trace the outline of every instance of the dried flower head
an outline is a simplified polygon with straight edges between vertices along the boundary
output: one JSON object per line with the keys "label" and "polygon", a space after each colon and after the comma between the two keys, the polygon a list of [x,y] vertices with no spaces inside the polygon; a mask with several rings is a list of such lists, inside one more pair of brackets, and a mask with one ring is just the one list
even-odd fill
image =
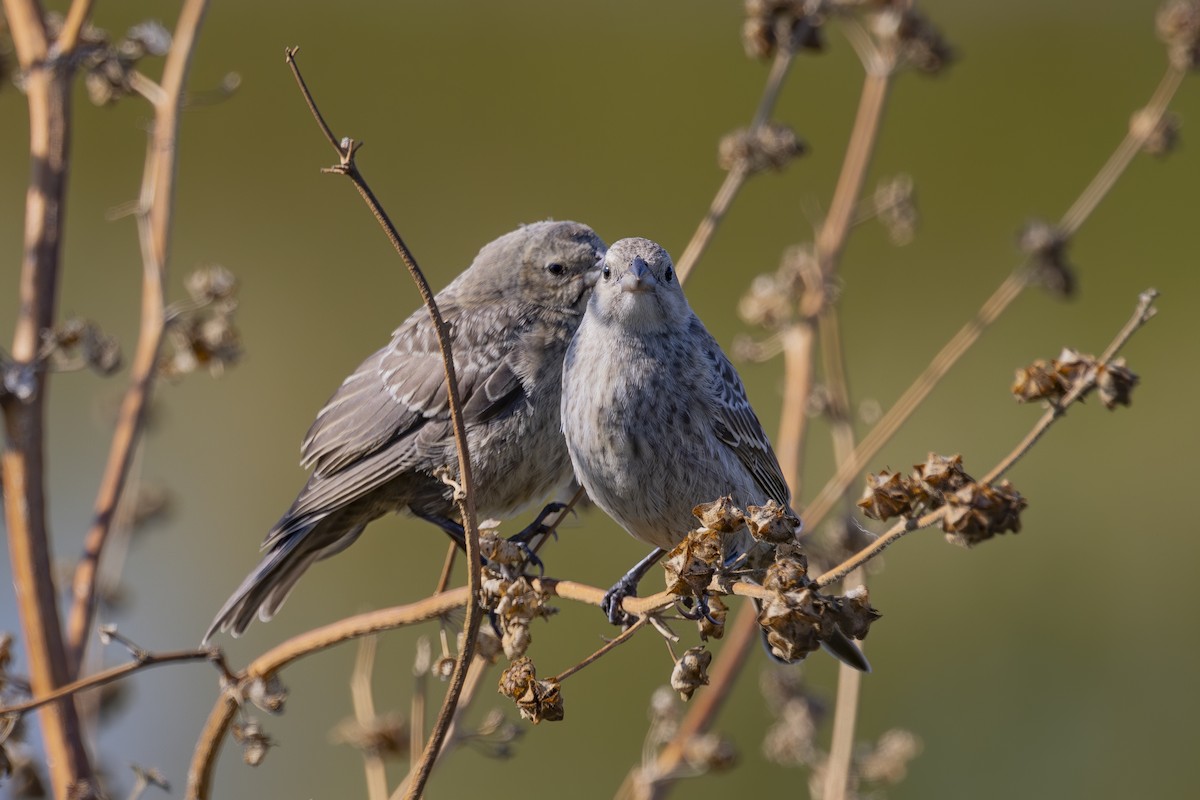
{"label": "dried flower head", "polygon": [[686,651],[675,663],[671,674],[670,683],[672,689],[678,692],[683,700],[688,701],[698,687],[708,684],[709,680],[707,670],[712,658],[712,653],[708,651],[702,646],[694,646]]}
{"label": "dried flower head", "polygon": [[740,129],[725,136],[719,144],[718,163],[722,169],[729,170],[742,166],[750,175],[768,170],[780,171],[792,160],[807,152],[807,146],[790,127],[777,123],[769,122],[752,129]]}
{"label": "dried flower head", "polygon": [[879,520],[885,520],[898,516],[913,517],[918,497],[914,483],[908,476],[883,470],[877,474],[873,473],[868,474],[863,496],[857,504],[868,518]]}
{"label": "dried flower head", "polygon": [[543,721],[559,721],[563,719],[564,709],[559,684],[553,681],[540,681],[536,679],[536,670],[531,660],[523,656],[514,660],[501,675],[498,688],[500,693],[513,699],[521,716],[537,724]]}
{"label": "dried flower head", "polygon": [[[502,635],[501,641],[506,656],[511,660],[523,655],[532,641],[528,626],[534,618],[548,618],[558,610],[546,604],[548,595],[535,589],[529,579],[524,576],[511,578],[487,568],[482,585],[482,605],[494,614]],[[498,540],[519,550],[506,540]],[[523,559],[523,554],[518,554],[518,560]]]}
{"label": "dried flower head", "polygon": [[1132,390],[1139,380],[1138,376],[1126,367],[1125,358],[1116,358],[1107,364],[1101,365],[1097,368],[1096,386],[1102,402],[1108,410],[1112,410],[1118,405],[1129,406],[1131,402],[1131,394]]}
{"label": "dried flower head", "polygon": [[892,243],[899,246],[910,243],[915,237],[919,216],[916,201],[914,183],[910,175],[902,174],[880,182],[874,193],[874,204],[876,215],[885,228]]}
{"label": "dried flower head", "polygon": [[732,742],[726,738],[711,732],[690,737],[683,745],[683,760],[692,770],[702,773],[727,770],[736,764],[737,754]]}
{"label": "dried flower head", "polygon": [[994,485],[971,484],[952,494],[946,495],[948,510],[941,522],[947,541],[966,547],[972,547],[996,535],[1010,531],[1015,533],[1021,530],[1019,515],[1027,506],[1027,502],[1006,479]]}
{"label": "dried flower head", "polygon": [[393,758],[407,756],[409,748],[410,736],[405,716],[397,712],[390,712],[362,722],[355,718],[348,718],[338,723],[330,733],[330,739],[335,743],[349,745],[368,756]]}
{"label": "dried flower head", "polygon": [[258,708],[268,713],[275,714],[283,713],[287,697],[287,690],[277,675],[273,675],[266,679],[259,677],[251,681],[246,692],[246,698]]}
{"label": "dried flower head", "polygon": [[762,506],[748,506],[745,521],[746,526],[755,540],[772,544],[781,544],[787,542],[794,542],[801,527],[801,520],[787,508],[780,505],[772,499]]}
{"label": "dried flower head", "polygon": [[745,5],[746,18],[743,25],[743,45],[748,58],[764,59],[772,56],[778,48],[798,50],[822,51],[824,46],[820,28],[824,21],[824,3],[819,0],[746,0]]}
{"label": "dried flower head", "polygon": [[1018,238],[1018,248],[1030,258],[1033,278],[1051,292],[1062,297],[1069,297],[1074,294],[1076,286],[1073,267],[1067,262],[1066,251],[1069,239],[1065,232],[1056,226],[1041,220],[1030,220],[1021,231]]}
{"label": "dried flower head", "polygon": [[231,732],[235,741],[243,746],[243,762],[252,767],[260,765],[265,757],[269,749],[275,744],[264,731],[260,723],[255,718],[247,718],[242,722],[234,723]]}
{"label": "dried flower head", "polygon": [[1156,18],[1156,25],[1158,36],[1167,46],[1168,60],[1178,70],[1190,70],[1200,68],[1200,3],[1195,0],[1172,0],[1161,6]]}
{"label": "dried flower head", "polygon": [[57,368],[64,369],[85,366],[104,377],[114,373],[121,367],[122,357],[119,343],[116,338],[105,334],[95,322],[80,318],[71,318],[43,333],[43,353],[52,358]]}
{"label": "dried flower head", "polygon": [[692,513],[700,522],[702,526],[710,530],[722,533],[729,533],[740,529],[745,522],[744,512],[734,504],[730,495],[726,495],[714,501],[698,505],[693,509]]}
{"label": "dried flower head", "polygon": [[896,785],[906,777],[908,764],[919,754],[922,748],[921,740],[912,732],[901,729],[891,729],[882,734],[871,750],[859,756],[857,766],[860,778],[864,781],[879,784]]}
{"label": "dried flower head", "polygon": [[723,534],[706,528],[700,528],[691,532],[663,558],[663,565],[666,576],[667,591],[684,597],[702,596],[723,561]]}
{"label": "dried flower head", "polygon": [[1148,109],[1140,109],[1131,116],[1130,123],[1130,133],[1142,143],[1142,150],[1148,154],[1157,157],[1163,157],[1174,151],[1178,145],[1182,123],[1179,116],[1170,112],[1157,114]]}
{"label": "dried flower head", "polygon": [[900,64],[906,65],[926,74],[938,74],[947,68],[954,60],[954,53],[948,42],[941,33],[925,15],[916,9],[885,4],[883,8],[870,15],[868,19],[872,31],[882,44],[894,49]]}

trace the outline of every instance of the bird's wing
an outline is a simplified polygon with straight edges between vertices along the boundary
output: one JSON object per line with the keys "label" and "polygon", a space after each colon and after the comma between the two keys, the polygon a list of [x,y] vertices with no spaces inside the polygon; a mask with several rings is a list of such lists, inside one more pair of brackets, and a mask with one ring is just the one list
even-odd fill
{"label": "bird's wing", "polygon": [[702,342],[701,351],[706,369],[706,398],[716,434],[721,441],[731,448],[767,497],[786,507],[790,502],[790,492],[770,443],[749,401],[740,377],[715,340],[699,320],[693,316],[691,331],[693,339]]}
{"label": "bird's wing", "polygon": [[[302,444],[302,464],[313,469],[312,477],[286,518],[344,505],[443,450],[452,436],[443,362],[426,309],[420,309],[396,331],[390,343],[369,357],[346,379],[318,415]],[[525,398],[525,389],[520,380],[514,356],[508,345],[519,322],[502,314],[465,315],[457,304],[439,298],[439,308],[451,326],[452,347],[466,426],[478,424],[506,413]]]}

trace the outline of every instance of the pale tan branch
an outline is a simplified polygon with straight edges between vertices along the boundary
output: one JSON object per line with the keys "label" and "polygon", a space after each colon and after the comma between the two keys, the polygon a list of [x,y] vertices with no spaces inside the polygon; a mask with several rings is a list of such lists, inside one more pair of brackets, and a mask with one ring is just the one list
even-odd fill
{"label": "pale tan branch", "polygon": [[72,580],[72,602],[67,631],[68,675],[75,676],[80,672],[94,614],[100,562],[144,427],[145,414],[152,392],[165,327],[165,290],[168,250],[173,216],[178,136],[184,86],[208,0],[186,0],[181,11],[166,59],[161,84],[162,100],[155,104],[155,118],[149,138],[139,201],[138,230],[141,245],[143,278],[140,327],[131,369],[130,383],[123,398],[108,457],[95,502],[92,523],[85,538],[84,551]]}

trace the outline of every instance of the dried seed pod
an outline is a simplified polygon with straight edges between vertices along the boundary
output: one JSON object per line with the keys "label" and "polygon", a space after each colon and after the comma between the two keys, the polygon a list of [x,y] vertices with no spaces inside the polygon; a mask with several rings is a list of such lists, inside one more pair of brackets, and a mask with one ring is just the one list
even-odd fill
{"label": "dried seed pod", "polygon": [[675,663],[672,672],[670,682],[671,687],[680,694],[681,700],[689,700],[697,688],[708,684],[709,680],[707,670],[712,658],[712,653],[708,651],[702,646],[696,646],[688,649]]}

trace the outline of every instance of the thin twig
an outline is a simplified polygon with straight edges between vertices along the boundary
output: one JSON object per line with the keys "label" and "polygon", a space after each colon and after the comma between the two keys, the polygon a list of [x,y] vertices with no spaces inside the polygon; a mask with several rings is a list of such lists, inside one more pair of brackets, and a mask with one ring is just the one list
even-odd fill
{"label": "thin twig", "polygon": [[70,696],[115,682],[127,676],[151,667],[173,663],[206,660],[210,661],[214,659],[214,651],[206,649],[157,653],[145,652],[133,661],[110,668],[62,686],[49,693],[24,702],[7,706],[0,706],[0,717],[12,715],[22,716],[29,712],[61,698]]}
{"label": "thin twig", "polygon": [[296,47],[286,51],[286,59],[308,106],[326,138],[338,153],[340,164],[330,170],[348,177],[370,209],[407,268],[429,313],[443,361],[450,415],[454,434],[462,493],[457,498],[466,541],[466,559],[471,599],[467,606],[463,640],[446,695],[418,766],[408,797],[412,800],[421,796],[451,721],[475,648],[475,642],[483,615],[479,600],[481,581],[479,534],[474,497],[474,487],[459,388],[452,353],[449,327],[441,315],[432,291],[414,257],[357,167],[354,157],[359,145],[352,140],[338,141],[326,123],[302,77],[295,59]]}
{"label": "thin twig", "polygon": [[[840,466],[850,458],[856,445],[850,411],[850,391],[845,369],[845,357],[837,308],[829,305],[819,319],[819,332],[826,387],[829,395],[828,416],[830,420],[835,462]],[[840,661],[838,665],[837,688],[829,754],[825,767],[823,800],[844,800],[847,794],[854,743],[859,696],[863,672]],[[865,584],[865,571],[859,568],[846,578],[851,585]]]}
{"label": "thin twig", "polygon": [[[739,159],[728,171],[708,210],[676,264],[676,271],[682,284],[686,280],[707,247],[742,186],[751,173],[744,161]],[[777,50],[749,131],[752,135],[769,121],[794,58],[794,49],[781,45]]]}
{"label": "thin twig", "polygon": [[604,655],[630,639],[639,630],[647,624],[648,618],[642,617],[628,627],[620,634],[607,642],[593,653],[571,667],[566,669],[548,680],[554,683],[559,683],[597,660]]}
{"label": "thin twig", "polygon": [[[1007,472],[1056,421],[1064,416],[1068,407],[1088,394],[1095,388],[1100,369],[1092,368],[1076,381],[1066,396],[1047,410],[1017,446],[1012,450],[978,483],[984,485],[991,483]],[[819,588],[841,580],[852,571],[864,565],[894,543],[912,531],[928,527],[938,522],[948,513],[949,507],[944,506],[914,519],[902,519],[868,546],[817,578],[814,583]],[[1152,289],[1141,294],[1134,314],[1114,339],[1097,362],[1097,367],[1106,365],[1137,330],[1156,315],[1152,304],[1158,293]]]}
{"label": "thin twig", "polygon": [[94,506],[93,521],[85,539],[84,552],[72,580],[73,600],[67,628],[68,675],[75,676],[80,672],[96,606],[96,587],[101,557],[112,530],[116,509],[126,485],[130,467],[142,435],[165,328],[165,287],[174,199],[178,136],[184,87],[208,0],[186,0],[181,10],[165,62],[161,84],[162,100],[155,104],[155,119],[149,138],[139,201],[138,230],[143,262],[142,308],[139,333],[131,369],[130,384],[123,398],[108,457]]}
{"label": "thin twig", "polygon": [[1060,230],[1068,236],[1075,232],[1092,213],[1154,132],[1183,80],[1185,73],[1170,63],[1165,73],[1148,104],[1140,113],[1145,115],[1142,125],[1130,125],[1128,132],[1104,166],[1063,217],[1059,225]]}
{"label": "thin twig", "polygon": [[[1027,259],[1005,279],[974,316],[941,348],[928,365],[858,445],[851,459],[841,466],[805,509],[805,520],[811,530],[823,521],[842,495],[857,481],[859,475],[952,367],[1030,284],[1032,265]],[[1126,135],[1097,174],[1061,219],[1058,228],[1069,235],[1077,232],[1143,145],[1154,125],[1147,125],[1137,137],[1132,131]],[[1169,67],[1143,112],[1157,125],[1179,87],[1180,77],[1174,67]]]}
{"label": "thin twig", "polygon": [[52,56],[59,58],[70,58],[78,43],[80,33],[88,21],[93,4],[93,0],[73,0],[58,36],[51,46]]}

